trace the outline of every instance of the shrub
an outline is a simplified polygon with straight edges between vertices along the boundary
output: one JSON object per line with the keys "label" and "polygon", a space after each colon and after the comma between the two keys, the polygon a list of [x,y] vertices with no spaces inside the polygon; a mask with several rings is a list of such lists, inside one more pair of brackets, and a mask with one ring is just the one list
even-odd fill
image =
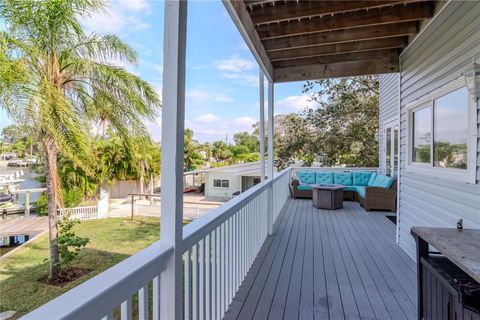
{"label": "shrub", "polygon": [[61,269],[69,266],[71,262],[75,260],[79,253],[81,248],[86,246],[90,239],[77,236],[72,229],[73,229],[74,225],[81,222],[78,220],[70,219],[68,214],[58,221],[59,233],[58,237],[56,240],[58,245],[59,251],[59,257],[60,257],[58,265]]}

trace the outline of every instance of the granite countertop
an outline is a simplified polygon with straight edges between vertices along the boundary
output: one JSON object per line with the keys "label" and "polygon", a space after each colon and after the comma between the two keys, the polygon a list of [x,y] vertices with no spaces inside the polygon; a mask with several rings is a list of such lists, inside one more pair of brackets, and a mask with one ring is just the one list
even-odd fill
{"label": "granite countertop", "polygon": [[480,283],[480,230],[476,229],[439,228],[413,227],[412,229],[412,233],[417,235],[428,243],[444,255],[475,280]]}

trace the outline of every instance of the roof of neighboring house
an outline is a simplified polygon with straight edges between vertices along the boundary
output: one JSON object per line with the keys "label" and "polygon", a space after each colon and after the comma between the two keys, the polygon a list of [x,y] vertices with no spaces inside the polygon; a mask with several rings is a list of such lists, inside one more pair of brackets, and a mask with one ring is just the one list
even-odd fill
{"label": "roof of neighboring house", "polygon": [[[229,173],[234,175],[243,176],[260,176],[260,161],[255,161],[257,162],[252,162],[220,167],[211,168],[203,170],[205,172],[214,172]],[[265,162],[265,168],[266,174],[268,171],[268,164],[269,163]]]}

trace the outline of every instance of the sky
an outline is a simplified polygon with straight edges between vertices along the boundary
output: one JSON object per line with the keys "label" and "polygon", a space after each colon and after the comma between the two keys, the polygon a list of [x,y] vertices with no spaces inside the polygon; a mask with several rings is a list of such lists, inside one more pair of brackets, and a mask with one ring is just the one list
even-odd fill
{"label": "sky", "polygon": [[[233,142],[233,133],[240,131],[252,131],[252,126],[259,118],[259,70],[256,62],[220,0],[214,1],[194,1],[189,1],[188,12],[185,126],[193,130],[195,139],[201,142],[220,140]],[[83,21],[86,31],[104,34],[117,34],[137,51],[139,59],[137,66],[121,65],[151,83],[161,96],[162,86],[163,40],[163,21],[164,3],[160,1],[142,0],[118,0],[110,2],[106,12],[98,13]],[[281,114],[300,111],[306,106],[312,104],[302,92],[303,82],[275,84],[275,114]],[[159,142],[161,138],[161,114],[156,123],[148,123],[148,127],[154,139]],[[4,111],[0,109],[0,129],[11,123]]]}

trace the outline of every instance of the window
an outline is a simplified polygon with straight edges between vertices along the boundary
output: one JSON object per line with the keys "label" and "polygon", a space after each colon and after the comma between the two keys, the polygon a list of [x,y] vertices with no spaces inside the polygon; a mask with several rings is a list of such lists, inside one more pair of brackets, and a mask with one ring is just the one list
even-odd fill
{"label": "window", "polygon": [[213,187],[218,188],[229,188],[229,180],[214,179],[213,182]]}
{"label": "window", "polygon": [[429,163],[431,160],[431,127],[431,106],[425,107],[414,112],[412,121],[413,127],[413,140],[412,161],[419,163]]}
{"label": "window", "polygon": [[469,133],[473,131],[469,115],[471,111],[469,92],[462,82],[457,80],[424,98],[418,104],[409,106],[409,134],[410,152],[407,170],[420,171],[427,173],[437,173],[446,178],[451,178],[464,181],[474,181],[475,165],[468,157],[469,152],[475,153],[472,137]]}
{"label": "window", "polygon": [[385,124],[384,135],[384,162],[385,174],[392,177],[396,177],[398,170],[398,151],[399,127],[397,121],[393,121]]}
{"label": "window", "polygon": [[253,180],[253,184],[256,185],[260,183],[261,182],[261,178],[254,178]]}
{"label": "window", "polygon": [[386,134],[385,138],[386,143],[385,150],[385,157],[386,165],[385,167],[386,175],[390,175],[391,171],[391,146],[392,148],[391,141],[391,127],[390,127],[386,129]]}
{"label": "window", "polygon": [[434,146],[433,163],[435,167],[467,169],[467,150],[468,128],[468,92],[466,87],[459,89],[434,100]]}

